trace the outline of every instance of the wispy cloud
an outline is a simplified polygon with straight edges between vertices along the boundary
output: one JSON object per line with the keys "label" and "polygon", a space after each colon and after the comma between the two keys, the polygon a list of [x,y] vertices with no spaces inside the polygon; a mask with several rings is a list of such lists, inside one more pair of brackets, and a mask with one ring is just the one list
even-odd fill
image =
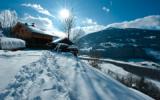
{"label": "wispy cloud", "polygon": [[24,17],[20,19],[20,21],[26,23],[26,22],[29,23],[35,23],[35,24],[37,28],[47,32],[49,32],[61,37],[65,37],[66,35],[62,32],[57,29],[53,24],[52,20],[46,17],[37,16],[39,17],[32,16],[28,14],[24,14],[26,15]]}
{"label": "wispy cloud", "polygon": [[33,4],[27,3],[29,4],[23,3],[25,4],[21,4],[21,6],[28,7],[32,8],[33,9],[42,14],[53,17],[55,18],[56,17],[52,15],[48,10],[44,8],[39,4]]}
{"label": "wispy cloud", "polygon": [[103,30],[110,27],[121,28],[132,28],[145,29],[160,30],[160,15],[150,15],[152,16],[148,16],[141,18],[140,18],[130,21],[126,21],[118,23],[115,23],[107,25],[103,25],[99,24],[95,21],[91,20],[93,19],[88,18],[81,22],[84,24],[82,27],[76,27],[76,28],[84,30],[86,34],[89,33],[91,33]]}
{"label": "wispy cloud", "polygon": [[105,26],[98,24],[97,22],[90,18],[86,18],[86,19],[82,21],[82,26],[80,27],[76,27],[76,29],[82,29],[86,34],[91,33],[105,29]]}
{"label": "wispy cloud", "polygon": [[110,6],[114,5],[113,4],[112,0],[111,2],[110,0]]}
{"label": "wispy cloud", "polygon": [[82,29],[86,34],[95,32],[100,31],[105,29],[106,27],[102,25],[97,25],[99,24],[91,26],[89,26],[77,27],[75,28]]}
{"label": "wispy cloud", "polygon": [[102,10],[108,13],[109,11],[110,13],[110,9],[104,6],[103,5]]}
{"label": "wispy cloud", "polygon": [[53,24],[51,20],[49,18],[43,17],[37,16],[39,17],[35,17],[28,14],[24,14],[26,15],[22,18],[21,17],[21,21],[29,23],[34,23],[37,25],[35,26],[41,29],[50,30],[53,28]]}
{"label": "wispy cloud", "polygon": [[93,25],[97,25],[97,22],[92,19],[88,18],[86,18],[86,19],[82,21],[82,24],[86,26],[87,25],[88,26]]}

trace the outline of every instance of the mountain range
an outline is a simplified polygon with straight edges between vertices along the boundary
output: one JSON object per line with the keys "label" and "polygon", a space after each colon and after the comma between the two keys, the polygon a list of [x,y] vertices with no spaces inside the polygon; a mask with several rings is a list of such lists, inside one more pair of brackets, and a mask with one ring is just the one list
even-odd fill
{"label": "mountain range", "polygon": [[80,49],[80,54],[84,55],[95,56],[99,56],[103,58],[111,58],[124,60],[135,59],[156,60],[155,58],[150,56],[147,54],[147,50],[149,49],[157,51],[160,51],[160,45],[159,47],[160,41],[160,30],[149,30],[145,29],[127,28],[117,28],[109,27],[111,28],[107,28],[101,31],[96,32],[88,34],[79,39],[76,43]]}

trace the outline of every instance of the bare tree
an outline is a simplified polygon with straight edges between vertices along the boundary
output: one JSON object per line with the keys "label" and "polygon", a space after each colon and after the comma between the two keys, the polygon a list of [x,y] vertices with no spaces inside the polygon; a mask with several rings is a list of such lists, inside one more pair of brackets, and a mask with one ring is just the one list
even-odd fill
{"label": "bare tree", "polygon": [[0,21],[0,32],[2,29],[2,25]]}
{"label": "bare tree", "polygon": [[70,39],[70,37],[71,31],[75,24],[75,17],[73,13],[73,11],[72,9],[70,16],[68,18],[64,19],[64,30],[67,34],[68,39]]}
{"label": "bare tree", "polygon": [[85,33],[83,29],[79,28],[77,29],[73,29],[71,33],[72,38],[71,36],[70,39],[72,39],[73,42],[77,42],[77,40],[81,38],[81,37],[85,35]]}
{"label": "bare tree", "polygon": [[2,26],[0,21],[0,37],[4,36],[3,35],[2,31],[3,33],[2,29]]}
{"label": "bare tree", "polygon": [[17,19],[18,19],[16,11],[5,10],[0,12],[1,19],[0,20],[2,28],[5,34],[10,35],[11,34],[11,30],[13,26],[17,23]]}

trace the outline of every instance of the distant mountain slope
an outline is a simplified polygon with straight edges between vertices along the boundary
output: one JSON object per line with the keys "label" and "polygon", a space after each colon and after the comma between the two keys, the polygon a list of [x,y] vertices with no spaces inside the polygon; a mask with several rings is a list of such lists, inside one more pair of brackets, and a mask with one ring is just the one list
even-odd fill
{"label": "distant mountain slope", "polygon": [[[107,29],[97,32],[89,34],[81,38],[77,41],[77,45],[84,51],[79,52],[82,54],[93,54],[93,51],[96,52],[94,51],[98,52],[99,55],[103,57],[119,58],[123,59],[134,58],[153,59],[149,57],[148,57],[144,51],[145,48],[149,48],[154,49],[159,51],[160,49],[160,45],[159,47],[160,41],[160,31],[156,30],[149,30],[130,28],[123,29],[113,28],[107,28]],[[90,52],[89,53],[84,50],[90,48]]]}

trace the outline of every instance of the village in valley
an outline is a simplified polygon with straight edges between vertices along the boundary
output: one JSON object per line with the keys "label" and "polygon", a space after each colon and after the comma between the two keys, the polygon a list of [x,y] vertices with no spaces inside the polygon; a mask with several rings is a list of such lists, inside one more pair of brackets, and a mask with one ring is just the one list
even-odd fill
{"label": "village in valley", "polygon": [[[111,9],[114,5],[115,0],[102,0],[103,2],[96,0],[91,1],[89,0],[85,2],[92,5],[87,5],[82,3],[83,0],[78,2],[78,3],[72,0],[61,0],[59,1],[53,0],[51,5],[50,0],[45,2],[37,1],[32,1],[32,3],[28,3],[21,1],[8,1],[2,0],[4,4],[0,4],[0,100],[159,100],[160,98],[160,23],[160,12],[156,13],[158,15],[147,15],[139,17],[138,15],[133,18],[128,15],[128,19],[122,21],[115,17],[111,18],[110,17],[114,15],[111,10],[116,12],[115,8]],[[89,10],[78,11],[81,7]],[[7,8],[6,4],[10,4],[10,8]],[[126,11],[131,11],[130,6]],[[156,6],[156,3],[148,6]],[[110,18],[110,20],[104,20],[106,18]],[[94,9],[100,7],[102,9]],[[121,7],[123,4],[119,3]],[[78,8],[76,4],[80,5]],[[127,2],[129,6],[131,4]],[[90,18],[92,15],[93,19]]]}

